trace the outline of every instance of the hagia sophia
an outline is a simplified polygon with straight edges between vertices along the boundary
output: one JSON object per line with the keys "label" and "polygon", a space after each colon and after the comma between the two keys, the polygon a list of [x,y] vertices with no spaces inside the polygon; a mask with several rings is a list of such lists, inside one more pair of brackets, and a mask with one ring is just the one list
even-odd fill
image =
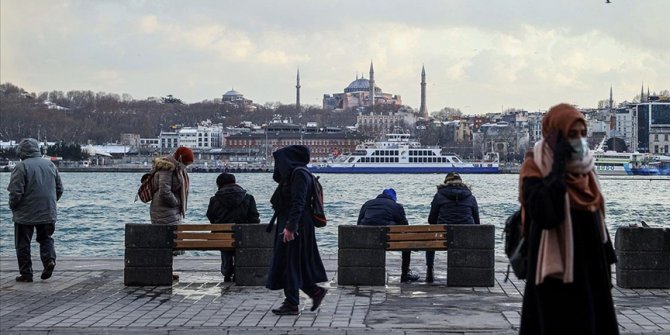
{"label": "hagia sophia", "polygon": [[[373,64],[371,61],[369,73],[369,79],[362,77],[358,77],[347,86],[342,93],[323,94],[323,109],[330,110],[342,110],[363,107],[369,107],[377,105],[402,105],[402,100],[400,95],[388,93],[384,93],[380,87],[376,85],[374,78],[374,69]],[[234,90],[231,90],[223,95],[222,99],[224,103],[241,103],[244,105],[251,104],[252,101],[244,98],[242,94]],[[426,81],[425,68],[422,67],[421,76],[421,105],[419,109],[419,116],[426,117],[428,116],[426,104]],[[300,76],[298,70],[296,80],[296,106],[300,110]]]}

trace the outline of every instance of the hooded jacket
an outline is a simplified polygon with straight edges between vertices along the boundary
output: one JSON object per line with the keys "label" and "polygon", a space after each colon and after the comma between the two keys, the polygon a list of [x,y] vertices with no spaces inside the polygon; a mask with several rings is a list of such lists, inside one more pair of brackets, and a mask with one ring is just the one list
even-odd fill
{"label": "hooded jacket", "polygon": [[255,199],[252,195],[248,194],[246,190],[236,184],[228,184],[221,187],[210,200],[206,215],[211,223],[260,223],[259,214],[257,210]]}
{"label": "hooded jacket", "polygon": [[182,192],[183,183],[179,177],[179,170],[185,169],[184,165],[176,160],[171,156],[155,158],[153,169],[154,176],[152,181],[155,192],[150,207],[151,224],[180,224],[183,216],[181,210],[182,201],[186,201],[186,199],[182,199]]}
{"label": "hooded jacket", "polygon": [[372,225],[376,226],[395,225],[408,225],[405,212],[403,206],[395,201],[390,194],[381,193],[374,199],[367,201],[361,208],[357,222],[357,225]]}
{"label": "hooded jacket", "polygon": [[431,208],[428,220],[429,224],[480,224],[478,205],[476,199],[472,194],[468,187],[463,184],[457,183],[455,184],[442,184],[437,187],[437,192],[434,197],[431,204]]}
{"label": "hooded jacket", "polygon": [[9,206],[13,214],[13,221],[17,224],[54,224],[57,219],[57,203],[63,192],[63,187],[56,167],[51,161],[41,158],[39,143],[34,139],[24,139],[19,144],[17,150],[22,161],[16,165],[12,172],[7,189],[9,193]]}
{"label": "hooded jacket", "polygon": [[[307,200],[312,191],[312,178],[307,171],[300,170],[293,173],[296,167],[305,166],[309,161],[309,149],[303,146],[293,145],[278,150],[273,153],[275,165],[273,178],[278,184],[271,201],[277,220],[272,261],[268,275],[266,287],[270,289],[297,289],[311,286],[328,280],[319,252],[315,234],[315,229],[311,209]],[[289,242],[284,243],[282,233],[285,228],[295,233],[295,239]]]}

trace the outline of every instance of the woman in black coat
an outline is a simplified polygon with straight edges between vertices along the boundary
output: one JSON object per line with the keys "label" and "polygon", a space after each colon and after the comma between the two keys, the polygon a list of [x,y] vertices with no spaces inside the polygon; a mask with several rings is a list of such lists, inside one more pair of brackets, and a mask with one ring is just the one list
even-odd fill
{"label": "woman in black coat", "polygon": [[305,167],[309,160],[309,149],[304,146],[294,145],[277,150],[273,154],[275,164],[273,178],[278,184],[271,201],[275,214],[277,223],[272,262],[269,272],[266,287],[271,290],[284,289],[285,299],[280,308],[271,310],[276,315],[299,315],[299,290],[305,292],[313,301],[311,311],[316,310],[327,292],[326,288],[318,287],[316,283],[328,281],[326,273],[319,253],[309,200],[313,190],[313,177],[310,172],[297,167]]}
{"label": "woman in black coat", "polygon": [[604,221],[604,201],[594,169],[594,159],[588,149],[586,138],[586,123],[581,113],[570,105],[561,104],[551,108],[544,117],[542,127],[543,137],[527,155],[520,173],[520,199],[522,206],[522,220],[528,243],[528,270],[523,300],[520,334],[618,334],[618,327],[611,292],[611,265],[615,260],[614,253]]}

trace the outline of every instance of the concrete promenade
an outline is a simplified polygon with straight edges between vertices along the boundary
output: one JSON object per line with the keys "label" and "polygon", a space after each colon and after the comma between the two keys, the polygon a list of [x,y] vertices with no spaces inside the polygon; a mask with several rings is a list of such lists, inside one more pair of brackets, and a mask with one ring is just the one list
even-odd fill
{"label": "concrete promenade", "polygon": [[[514,279],[504,283],[506,264],[502,258],[496,261],[496,286],[488,288],[455,288],[446,286],[446,252],[438,252],[436,259],[437,281],[431,285],[422,282],[400,284],[400,253],[389,253],[387,259],[388,284],[384,287],[362,287],[338,286],[336,282],[337,259],[335,255],[323,255],[330,280],[329,291],[319,310],[310,313],[311,300],[301,295],[302,315],[277,317],[269,311],[283,301],[282,291],[269,291],[262,287],[240,287],[223,282],[219,271],[220,259],[209,256],[180,256],[175,259],[175,269],[180,275],[180,281],[171,287],[124,287],[123,282],[123,258],[60,258],[52,278],[43,282],[39,277],[42,269],[40,260],[34,259],[35,283],[17,283],[14,278],[18,275],[16,261],[13,257],[0,258],[0,334],[385,334],[515,334],[518,328],[524,282]],[[670,290],[639,290],[621,289],[615,286],[613,292],[621,334],[670,334]],[[412,269],[423,277],[425,267],[423,252],[414,252],[412,260]]]}

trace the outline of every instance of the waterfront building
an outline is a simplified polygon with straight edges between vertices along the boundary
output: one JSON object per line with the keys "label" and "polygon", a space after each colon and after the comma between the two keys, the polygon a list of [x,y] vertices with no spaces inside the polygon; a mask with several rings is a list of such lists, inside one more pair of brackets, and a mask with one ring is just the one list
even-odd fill
{"label": "waterfront building", "polygon": [[325,161],[333,158],[345,153],[349,153],[355,150],[356,146],[363,141],[363,136],[357,133],[345,132],[302,132],[299,125],[297,131],[284,125],[282,129],[290,129],[287,131],[278,131],[277,126],[268,127],[268,131],[264,133],[243,133],[232,135],[226,137],[226,149],[231,149],[245,151],[250,155],[256,154],[261,159],[271,159],[271,153],[278,149],[291,145],[303,145],[310,148],[312,161]]}
{"label": "waterfront building", "polygon": [[178,146],[185,146],[190,148],[203,150],[221,147],[223,138],[223,128],[219,125],[200,125],[196,127],[185,127],[178,130],[177,132],[179,140]]}
{"label": "waterfront building", "polygon": [[179,136],[177,132],[171,131],[161,131],[159,135],[160,145],[160,149],[162,152],[166,152],[170,151],[179,147]]}
{"label": "waterfront building", "polygon": [[382,89],[375,84],[374,75],[374,70],[371,62],[370,69],[370,80],[363,77],[359,78],[358,77],[347,86],[342,93],[324,94],[323,101],[323,109],[334,110],[342,110],[363,107],[372,107],[375,105],[402,105],[402,101],[400,95],[395,95],[383,92]]}
{"label": "waterfront building", "polygon": [[533,145],[542,138],[542,120],[545,114],[541,112],[535,112],[533,113],[529,113],[527,118],[528,120],[529,145],[529,147]]}
{"label": "waterfront building", "polygon": [[660,135],[660,138],[664,139],[666,134],[670,133],[670,102],[665,102],[655,101],[648,97],[646,102],[635,105],[634,110],[634,117],[637,122],[637,127],[634,128],[633,141],[637,146],[635,149],[641,152],[659,153],[660,149],[665,149],[664,144],[656,140],[656,135]]}
{"label": "waterfront building", "polygon": [[503,121],[495,123],[482,124],[477,132],[473,132],[472,136],[473,154],[477,157],[483,157],[486,153],[493,152],[498,153],[501,160],[507,161],[512,160],[521,160],[529,146],[529,135],[527,126],[517,129],[513,124]]}
{"label": "waterfront building", "polygon": [[380,113],[375,114],[374,111],[368,114],[358,113],[356,121],[356,128],[360,131],[374,137],[381,136],[394,131],[397,128],[406,128],[407,125],[413,125],[416,121],[416,116],[412,113],[400,110],[396,112]]}

